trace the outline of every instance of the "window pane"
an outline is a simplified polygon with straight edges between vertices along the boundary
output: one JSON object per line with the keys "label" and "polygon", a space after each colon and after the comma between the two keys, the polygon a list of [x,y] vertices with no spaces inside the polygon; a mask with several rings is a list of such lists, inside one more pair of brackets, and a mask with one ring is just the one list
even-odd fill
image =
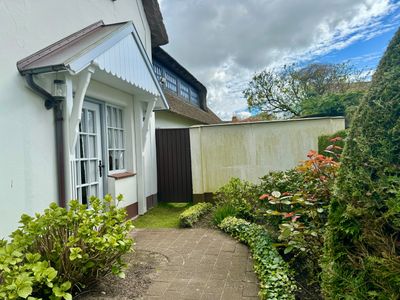
{"label": "window pane", "polygon": [[107,126],[111,126],[111,107],[107,106]]}
{"label": "window pane", "polygon": [[122,121],[122,110],[120,109],[118,109],[118,122],[117,127],[119,128],[123,128]]}
{"label": "window pane", "polygon": [[117,110],[116,108],[112,108],[112,127],[117,127]]}
{"label": "window pane", "polygon": [[107,106],[107,114],[111,115],[109,124],[107,124],[107,137],[108,151],[109,171],[116,171],[120,170],[124,168],[124,162],[125,158],[124,156],[125,146],[123,122],[123,110],[117,107]]}
{"label": "window pane", "polygon": [[119,130],[117,129],[114,130],[115,144],[114,143],[115,147],[115,148],[119,148],[120,141],[119,138]]}
{"label": "window pane", "polygon": [[119,152],[121,151],[115,151],[114,156],[115,154],[115,170],[116,170],[120,169],[119,156]]}
{"label": "window pane", "polygon": [[171,90],[175,92],[177,92],[177,80],[175,76],[168,72],[166,72],[166,87]]}
{"label": "window pane", "polygon": [[108,129],[108,148],[110,149],[114,148],[114,144],[113,129]]}
{"label": "window pane", "polygon": [[111,150],[109,152],[109,170],[111,171],[115,170],[114,157],[114,152],[115,151]]}
{"label": "window pane", "polygon": [[125,168],[125,151],[121,151],[120,156],[120,168],[123,169]]}
{"label": "window pane", "polygon": [[180,94],[183,98],[188,99],[189,99],[189,88],[185,83],[181,82],[180,85]]}
{"label": "window pane", "polygon": [[118,133],[119,137],[118,141],[119,140],[118,148],[121,149],[125,148],[124,147],[123,132],[123,130],[119,130]]}

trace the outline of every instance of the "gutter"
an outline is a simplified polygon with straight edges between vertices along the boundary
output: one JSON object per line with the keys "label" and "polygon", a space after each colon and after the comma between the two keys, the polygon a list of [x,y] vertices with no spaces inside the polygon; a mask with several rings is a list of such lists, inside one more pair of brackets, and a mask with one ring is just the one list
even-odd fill
{"label": "gutter", "polygon": [[24,76],[29,87],[42,97],[45,102],[44,104],[47,110],[54,109],[55,129],[56,155],[57,175],[57,179],[59,206],[66,207],[66,199],[65,176],[65,155],[64,148],[63,117],[63,113],[62,100],[59,98],[53,96],[48,92],[37,84],[35,82],[33,78],[33,74],[27,74]]}

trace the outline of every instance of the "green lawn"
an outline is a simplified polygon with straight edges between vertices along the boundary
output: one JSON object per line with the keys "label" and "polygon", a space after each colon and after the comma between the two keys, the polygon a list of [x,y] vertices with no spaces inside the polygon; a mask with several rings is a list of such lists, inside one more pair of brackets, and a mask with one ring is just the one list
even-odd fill
{"label": "green lawn", "polygon": [[139,216],[133,223],[136,228],[179,228],[179,214],[192,205],[191,203],[159,203],[156,207],[152,208],[152,209],[142,216]]}

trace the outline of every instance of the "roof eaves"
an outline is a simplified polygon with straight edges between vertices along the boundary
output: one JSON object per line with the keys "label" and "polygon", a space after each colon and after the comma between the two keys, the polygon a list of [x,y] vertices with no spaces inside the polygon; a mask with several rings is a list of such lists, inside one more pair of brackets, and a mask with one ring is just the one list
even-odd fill
{"label": "roof eaves", "polygon": [[103,26],[104,26],[104,22],[101,20],[88,26],[79,31],[72,34],[48,46],[17,62],[17,67],[22,76],[27,73],[40,73],[37,71],[29,70],[28,66],[52,52],[57,51],[67,46],[71,43],[81,38],[91,32]]}
{"label": "roof eaves", "polygon": [[168,44],[169,40],[168,39],[168,35],[164,24],[162,15],[161,13],[159,4],[157,0],[143,0],[142,3],[151,32],[152,48],[163,45]]}

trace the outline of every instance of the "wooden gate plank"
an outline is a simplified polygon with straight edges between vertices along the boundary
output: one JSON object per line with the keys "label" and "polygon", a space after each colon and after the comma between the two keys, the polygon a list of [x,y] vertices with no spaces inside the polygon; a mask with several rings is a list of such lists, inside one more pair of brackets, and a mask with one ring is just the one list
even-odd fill
{"label": "wooden gate plank", "polygon": [[158,199],[162,202],[192,202],[192,178],[189,128],[184,128],[182,129],[156,129],[156,145],[158,192]]}

